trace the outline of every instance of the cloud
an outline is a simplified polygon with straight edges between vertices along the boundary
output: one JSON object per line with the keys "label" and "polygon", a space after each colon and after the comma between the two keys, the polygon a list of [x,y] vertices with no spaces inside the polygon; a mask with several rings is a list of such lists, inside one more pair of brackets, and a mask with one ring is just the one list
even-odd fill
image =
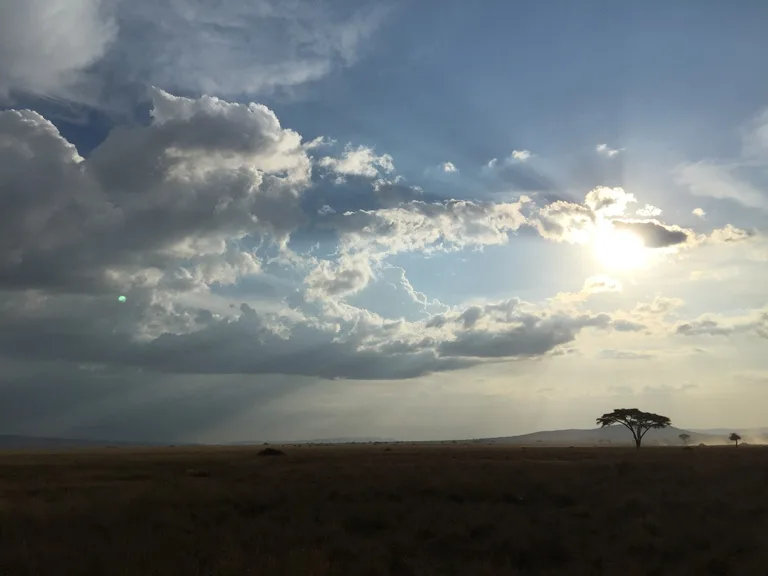
{"label": "cloud", "polygon": [[718,199],[730,199],[750,208],[768,209],[768,199],[762,191],[748,182],[736,177],[733,173],[733,166],[717,164],[705,161],[678,165],[675,169],[675,179],[677,183],[688,188],[693,195]]}
{"label": "cloud", "polygon": [[398,176],[394,180],[390,180],[382,178],[373,181],[372,185],[376,199],[381,207],[388,208],[405,203],[424,199],[424,193],[422,188],[418,186],[406,184],[404,178]]}
{"label": "cloud", "polygon": [[613,327],[616,331],[623,332],[637,332],[645,330],[648,327],[644,324],[639,322],[625,319],[616,319],[613,323]]}
{"label": "cloud", "polygon": [[[139,311],[138,316],[115,331],[110,330],[114,313],[95,318],[85,299],[70,300],[70,308],[65,308],[60,302],[50,301],[30,309],[28,299],[24,316],[4,307],[2,318],[3,334],[0,338],[0,355],[29,360],[51,360],[139,369],[157,373],[192,374],[282,374],[311,376],[323,378],[392,379],[417,377],[434,371],[451,370],[468,366],[472,363],[454,358],[439,358],[434,350],[426,349],[393,356],[365,343],[383,341],[398,326],[369,314],[352,322],[337,318],[335,322],[297,319],[273,314],[261,314],[243,303],[236,318],[221,318],[201,310],[186,309],[176,306]],[[151,317],[159,315],[162,325],[144,337],[138,339],[134,333],[143,327]],[[55,317],[57,330],[46,328]],[[8,328],[13,328],[16,337],[5,336]]]}
{"label": "cloud", "polygon": [[330,139],[324,136],[319,136],[314,139],[304,144],[303,147],[306,150],[312,150],[323,147],[327,147],[335,145],[337,143],[336,140]]}
{"label": "cloud", "polygon": [[768,339],[768,312],[764,308],[750,311],[742,316],[728,317],[713,314],[705,315],[693,321],[678,324],[675,330],[676,334],[687,336],[728,336],[738,334],[746,334],[755,335],[764,339]]}
{"label": "cloud", "polygon": [[615,217],[623,215],[630,203],[635,203],[636,199],[633,194],[625,192],[622,188],[597,187],[587,193],[583,204],[579,204],[562,200],[558,200],[536,210],[529,223],[537,230],[542,237],[555,241],[581,244],[590,241],[606,223]]}
{"label": "cloud", "polygon": [[589,207],[565,201],[556,201],[537,210],[535,216],[531,219],[530,223],[542,237],[558,242],[579,243],[587,242],[595,230],[595,214]]}
{"label": "cloud", "polygon": [[618,292],[622,291],[622,286],[620,282],[607,276],[601,275],[600,275],[587,278],[584,283],[584,287],[582,288],[582,292],[590,294],[609,292]]}
{"label": "cloud", "polygon": [[644,207],[636,211],[636,215],[646,218],[653,218],[660,215],[663,211],[661,209],[647,203]]}
{"label": "cloud", "polygon": [[[599,314],[554,312],[537,310],[517,298],[481,305],[475,305],[436,315],[422,323],[426,330],[425,338],[411,340],[410,347],[418,349],[424,346],[435,346],[441,356],[469,358],[526,358],[555,353],[561,346],[574,341],[579,332],[588,328],[608,330],[615,329],[615,323],[609,314]],[[406,342],[401,342],[400,347],[409,348]]]}
{"label": "cloud", "polygon": [[635,221],[623,220],[615,220],[613,223],[614,228],[618,230],[626,230],[635,234],[641,238],[647,248],[663,248],[683,244],[693,239],[693,235],[690,232],[675,225],[666,225],[654,220]]}
{"label": "cloud", "polygon": [[92,0],[26,0],[22,2],[5,2],[0,13],[0,92],[12,89],[45,95],[51,95],[86,104],[129,109],[136,101],[127,102],[125,93],[134,93],[143,86],[154,85],[189,94],[214,93],[226,96],[266,94],[295,87],[321,78],[336,68],[353,65],[364,52],[366,42],[387,16],[388,9],[367,1],[341,11],[309,0],[285,1],[273,0],[217,2],[212,4],[204,0],[177,0],[172,2]]}
{"label": "cloud", "polygon": [[715,229],[706,237],[705,241],[711,243],[733,243],[747,240],[756,236],[755,231],[749,231],[737,228],[730,224],[728,224],[722,228]]}
{"label": "cloud", "polygon": [[610,148],[607,144],[603,143],[596,146],[596,153],[609,157],[613,157],[619,154],[624,149],[616,149]]}
{"label": "cloud", "polygon": [[591,209],[594,213],[604,217],[611,217],[620,216],[624,214],[629,204],[638,202],[633,194],[627,193],[624,189],[619,187],[611,188],[601,186],[589,191],[585,197],[584,204]]}
{"label": "cloud", "polygon": [[394,171],[394,164],[391,156],[387,154],[376,155],[374,149],[361,145],[354,149],[351,144],[347,144],[341,158],[323,157],[318,161],[318,165],[342,176],[359,176],[373,178],[379,176],[380,172],[389,173]]}
{"label": "cloud", "polygon": [[325,378],[392,379],[415,378],[429,373],[470,367],[488,359],[527,358],[556,353],[562,345],[572,342],[584,328],[611,329],[615,325],[609,315],[550,313],[536,310],[516,300],[460,308],[424,321],[387,320],[371,312],[346,305],[328,305],[314,318],[300,314],[262,313],[243,303],[238,312],[227,316],[174,302],[172,298],[157,299],[158,294],[131,295],[132,306],[117,303],[113,298],[78,295],[49,298],[23,292],[4,301],[0,309],[0,357],[30,362],[53,362],[169,374],[283,374]]}
{"label": "cloud", "polygon": [[681,298],[655,296],[651,302],[645,302],[637,304],[634,311],[638,314],[643,315],[657,315],[663,317],[668,315],[683,306],[684,302]]}
{"label": "cloud", "polygon": [[439,165],[439,169],[443,171],[445,173],[454,173],[458,172],[458,170],[454,164],[450,162],[444,162]]}
{"label": "cloud", "polygon": [[119,286],[172,284],[176,289],[202,281],[232,281],[232,274],[247,274],[259,268],[253,255],[239,247],[239,240],[247,235],[265,235],[280,243],[304,219],[298,199],[310,183],[310,161],[301,147],[300,135],[282,128],[275,115],[264,106],[227,103],[216,98],[185,99],[155,89],[152,123],[148,126],[117,129],[85,159],[38,113],[26,110],[0,111],[0,189],[4,190],[0,212],[0,286],[17,289],[32,288],[98,293]]}
{"label": "cloud", "polygon": [[626,350],[604,349],[599,354],[600,359],[619,360],[648,360],[655,356],[649,352],[638,352]]}
{"label": "cloud", "polygon": [[462,200],[452,200],[441,203],[414,201],[390,208],[348,212],[333,220],[332,225],[338,232],[341,249],[345,251],[364,251],[374,254],[392,254],[415,251],[454,250],[507,243],[510,233],[519,229],[527,220],[520,210],[528,201],[527,197],[513,203],[491,203]]}
{"label": "cloud", "polygon": [[117,32],[115,21],[102,0],[25,0],[21,2],[0,2],[0,100],[8,97],[10,91],[27,92],[45,96],[64,96],[70,87],[79,81],[83,72],[92,64],[103,57],[111,43],[115,40]]}
{"label": "cloud", "polygon": [[351,255],[345,254],[336,261],[321,260],[305,279],[305,283],[307,287],[307,294],[310,299],[318,299],[345,296],[358,292],[364,288],[373,276],[373,272],[369,259],[360,255]]}
{"label": "cloud", "polygon": [[[361,272],[359,257],[367,258],[374,266],[378,266],[388,257],[405,252],[429,253],[439,251],[454,251],[491,245],[506,244],[510,234],[518,230],[527,220],[521,210],[529,200],[524,198],[514,203],[488,203],[459,200],[431,203],[407,198],[415,189],[395,186],[390,182],[384,181],[378,183],[377,193],[384,193],[390,207],[371,210],[348,211],[342,214],[329,215],[320,225],[335,231],[338,237],[339,261],[335,264],[317,263],[316,277],[324,277],[332,284],[331,276],[336,273],[355,276],[355,290],[339,290],[336,295],[354,293],[363,288],[371,278],[370,274]],[[347,265],[342,265],[342,259],[355,255],[356,272],[352,272]],[[340,282],[345,287],[348,279]],[[399,198],[402,193],[406,198]]]}
{"label": "cloud", "polygon": [[598,294],[617,293],[623,291],[623,286],[619,281],[604,275],[595,275],[587,278],[584,282],[582,289],[578,292],[560,292],[550,300],[554,303],[562,302],[567,303],[578,303],[583,302],[593,296]]}
{"label": "cloud", "polygon": [[700,218],[704,219],[706,215],[706,213],[703,209],[699,208],[696,208],[692,210],[692,214]]}
{"label": "cloud", "polygon": [[542,173],[528,162],[534,156],[529,150],[515,150],[500,162],[497,158],[493,158],[480,168],[480,174],[485,181],[484,185],[489,193],[497,192],[506,193],[513,191],[518,191],[524,193],[550,193],[558,188],[558,184],[549,177]]}
{"label": "cloud", "polygon": [[509,158],[509,160],[521,162],[524,162],[530,159],[532,155],[530,151],[526,150],[513,150]]}

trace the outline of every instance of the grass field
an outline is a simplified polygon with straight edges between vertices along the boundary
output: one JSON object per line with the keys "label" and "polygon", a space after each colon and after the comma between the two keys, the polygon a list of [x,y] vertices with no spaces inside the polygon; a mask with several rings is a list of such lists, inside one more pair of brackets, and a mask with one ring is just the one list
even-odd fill
{"label": "grass field", "polygon": [[511,448],[476,445],[417,446],[391,445],[284,447],[286,456],[258,457],[255,448],[177,448],[142,450],[108,449],[84,452],[0,454],[0,575],[313,575],[501,575],[530,574],[651,575],[768,575],[768,448],[676,448]]}

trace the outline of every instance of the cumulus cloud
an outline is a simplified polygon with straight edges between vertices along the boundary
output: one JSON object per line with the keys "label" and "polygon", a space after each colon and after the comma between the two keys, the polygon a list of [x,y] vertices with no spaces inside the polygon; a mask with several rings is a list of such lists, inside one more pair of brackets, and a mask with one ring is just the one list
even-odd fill
{"label": "cumulus cloud", "polygon": [[347,144],[341,157],[322,157],[317,164],[341,176],[359,176],[373,178],[379,176],[380,172],[389,173],[395,171],[392,157],[388,154],[377,155],[373,149],[362,145],[355,148],[351,144]]}
{"label": "cumulus cloud", "polygon": [[[363,256],[376,265],[380,264],[386,257],[405,252],[421,252],[452,251],[507,243],[510,234],[518,230],[526,221],[521,208],[530,201],[525,197],[516,203],[486,203],[457,200],[435,203],[413,200],[399,202],[390,207],[373,210],[360,210],[331,215],[322,224],[334,230],[338,236],[340,260],[337,264],[317,263],[317,277],[325,277],[349,267],[339,267],[342,258],[356,254],[355,263]],[[407,195],[409,190],[399,190],[386,181],[379,184],[390,199],[398,199],[391,194],[401,192]],[[363,288],[371,276],[367,274],[354,273],[359,283],[353,292]],[[314,291],[315,296],[320,297],[322,292]],[[326,296],[332,296],[331,291],[325,291]],[[336,295],[348,293],[340,290]]]}
{"label": "cumulus cloud", "polygon": [[392,180],[383,178],[375,180],[372,184],[375,196],[380,206],[386,208],[396,206],[406,202],[410,202],[424,199],[424,194],[423,189],[418,186],[407,184],[403,178],[399,176]]}
{"label": "cumulus cloud", "polygon": [[591,328],[607,330],[616,328],[614,320],[607,314],[572,313],[539,311],[518,299],[511,299],[482,305],[475,305],[436,315],[423,323],[424,331],[419,331],[417,339],[412,337],[411,342],[401,341],[397,345],[402,349],[420,349],[426,346],[434,346],[441,356],[469,358],[525,358],[555,353],[560,347],[573,341],[581,330]]}
{"label": "cumulus cloud", "polygon": [[584,243],[589,241],[597,232],[601,223],[615,217],[623,215],[630,203],[635,203],[636,199],[633,194],[625,192],[622,188],[597,187],[587,193],[583,204],[559,200],[537,209],[530,222],[544,238],[556,241],[574,243]]}
{"label": "cumulus cloud", "polygon": [[653,218],[660,215],[663,211],[661,209],[647,203],[644,207],[636,211],[636,215],[646,218]]}
{"label": "cumulus cloud", "polygon": [[635,308],[635,312],[641,315],[656,315],[664,317],[670,314],[681,307],[685,303],[681,298],[669,297],[655,296],[653,300],[649,302],[642,302],[637,304]]}
{"label": "cumulus cloud", "polygon": [[524,162],[530,159],[532,155],[530,151],[526,150],[513,150],[509,158],[509,159],[513,161]]}
{"label": "cumulus cloud", "polygon": [[537,210],[535,217],[531,218],[531,223],[540,235],[547,239],[559,242],[578,243],[586,243],[594,233],[596,217],[593,211],[589,207],[565,201],[556,201]]}
{"label": "cumulus cloud", "polygon": [[[312,224],[336,233],[336,248],[326,257],[294,253],[287,247],[291,234],[307,221],[300,202],[312,183],[312,160],[307,153],[326,141],[303,142],[299,134],[282,126],[272,111],[259,104],[235,104],[211,97],[182,98],[154,89],[150,124],[116,129],[86,159],[40,114],[26,110],[0,111],[0,286],[9,294],[0,307],[0,356],[36,362],[60,362],[182,374],[284,374],[334,378],[407,378],[499,360],[538,357],[560,353],[585,330],[642,331],[649,325],[640,312],[633,316],[536,307],[516,299],[450,308],[415,290],[402,273],[399,285],[424,312],[442,311],[423,320],[389,319],[345,302],[377,278],[389,257],[406,252],[444,252],[506,244],[520,228],[538,220],[539,229],[556,238],[603,223],[632,226],[651,246],[669,245],[678,231],[654,221],[618,220],[635,198],[621,189],[600,188],[587,193],[583,204],[555,203],[536,209],[529,198],[499,203],[463,200],[425,201],[423,191],[399,178],[374,178],[368,193],[378,199],[378,209],[312,210]],[[263,261],[253,247],[259,238],[277,245],[279,262],[292,266],[301,288],[276,298],[270,310],[209,304],[212,288],[235,284],[246,276],[261,275],[273,260]],[[348,174],[371,175],[361,165],[373,166],[375,177],[390,170],[390,158],[349,148],[346,155],[325,165]],[[593,277],[586,280],[583,292],[618,292],[622,286],[610,278]],[[736,228],[721,231],[722,241],[740,236]],[[117,303],[116,293],[127,293],[127,303]]]}
{"label": "cumulus cloud", "polygon": [[764,339],[768,339],[768,312],[764,309],[750,311],[742,316],[728,317],[712,314],[703,316],[693,321],[678,324],[675,331],[678,335],[691,336],[728,336],[738,334],[752,334]]}
{"label": "cumulus cloud", "polygon": [[753,231],[744,230],[736,227],[730,224],[728,224],[722,228],[715,229],[705,238],[705,242],[714,243],[731,243],[740,242],[755,237],[756,233]]}
{"label": "cumulus cloud", "polygon": [[101,0],[26,0],[19,2],[0,2],[0,99],[7,98],[10,91],[27,92],[49,96],[62,96],[79,81],[83,72],[92,64],[102,58],[117,35],[117,26],[105,2]]}
{"label": "cumulus cloud", "polygon": [[692,210],[692,214],[700,218],[705,218],[706,214],[706,213],[703,209],[699,208],[696,208]]}
{"label": "cumulus cloud", "polygon": [[439,165],[439,167],[443,172],[448,173],[454,173],[458,172],[458,170],[455,165],[451,162],[444,162]]}
{"label": "cumulus cloud", "polygon": [[345,254],[336,261],[321,260],[305,279],[308,297],[312,299],[345,296],[358,292],[365,287],[373,276],[373,272],[369,259],[360,255],[351,255]]}
{"label": "cumulus cloud", "polygon": [[327,147],[332,146],[336,144],[336,140],[330,139],[324,136],[319,136],[314,139],[302,145],[305,150],[312,150],[323,147]]}
{"label": "cumulus cloud", "polygon": [[[224,274],[222,280],[231,279],[232,266],[245,274],[259,267],[253,257],[238,247],[238,240],[248,234],[267,235],[281,242],[303,218],[298,199],[309,184],[310,164],[297,133],[282,128],[275,115],[264,106],[227,103],[216,98],[185,99],[155,89],[153,119],[149,126],[117,129],[85,160],[58,132],[56,128],[38,113],[22,109],[0,112],[0,255],[0,285],[17,288],[64,289],[91,292],[114,288],[116,281],[172,281],[179,286],[178,275],[204,265],[203,277],[212,280],[217,270]],[[221,265],[212,266],[210,257],[221,257]]]}
{"label": "cumulus cloud", "polygon": [[663,248],[686,243],[694,237],[690,232],[675,225],[666,225],[661,223],[656,220],[632,221],[624,220],[617,220],[612,222],[615,229],[629,231],[640,237],[647,248]]}
{"label": "cumulus cloud", "polygon": [[555,241],[582,244],[595,240],[599,236],[604,236],[603,241],[610,242],[612,231],[629,231],[642,240],[645,247],[653,249],[665,248],[688,244],[692,245],[698,240],[694,232],[675,225],[664,224],[655,219],[631,219],[624,216],[629,204],[637,202],[634,195],[626,192],[621,188],[598,187],[587,193],[583,205],[560,200],[535,210],[528,223],[536,229],[542,237]]}
{"label": "cumulus cloud", "polygon": [[595,214],[606,217],[611,217],[620,216],[624,214],[629,204],[638,202],[633,193],[626,193],[623,188],[617,187],[612,188],[600,186],[590,191],[586,194],[584,204],[592,210]]}
{"label": "cumulus cloud", "polygon": [[181,374],[285,374],[326,378],[393,379],[413,378],[434,372],[466,368],[491,359],[529,358],[557,353],[562,346],[575,340],[582,329],[623,329],[607,314],[547,313],[515,300],[461,308],[421,321],[388,320],[370,312],[347,305],[327,306],[319,316],[309,318],[299,314],[263,313],[243,303],[236,314],[224,315],[174,302],[172,298],[156,299],[157,294],[143,293],[144,299],[116,314],[117,303],[112,298],[77,295],[53,298],[22,292],[0,305],[0,356],[33,362],[62,362],[77,365],[141,370],[147,372]]}
{"label": "cumulus cloud", "polygon": [[595,149],[598,154],[603,155],[609,157],[613,157],[619,154],[623,149],[616,149],[609,147],[606,143],[602,143],[597,145]]}
{"label": "cumulus cloud", "polygon": [[334,221],[333,225],[340,237],[342,250],[389,254],[414,251],[452,250],[506,243],[510,233],[519,229],[527,220],[520,209],[528,202],[526,198],[514,203],[493,203],[452,200],[441,203],[431,203],[415,201],[391,208],[346,213]]}
{"label": "cumulus cloud", "polygon": [[[371,2],[360,2],[346,10],[333,9],[326,4],[303,0],[288,2],[274,0],[211,2],[203,0],[177,0],[172,2],[92,0],[28,0],[2,3],[0,15],[0,94],[10,89],[60,97],[92,105],[111,106],[126,93],[147,85],[160,85],[171,90],[194,94],[251,95],[287,90],[321,78],[339,66],[351,66],[361,57],[367,41],[383,21],[389,10]],[[136,102],[120,102],[122,107],[132,107]]]}

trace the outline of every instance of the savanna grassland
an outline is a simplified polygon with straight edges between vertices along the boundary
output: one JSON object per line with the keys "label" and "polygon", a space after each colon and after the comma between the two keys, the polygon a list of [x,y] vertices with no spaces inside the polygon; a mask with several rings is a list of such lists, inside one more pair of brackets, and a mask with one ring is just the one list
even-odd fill
{"label": "savanna grassland", "polygon": [[515,448],[471,444],[439,445],[375,444],[359,446],[285,446],[285,456],[258,457],[260,447],[232,448],[103,449],[77,452],[0,454],[0,575],[311,575],[510,575],[521,574],[620,575],[768,575],[768,449],[755,447],[689,448]]}

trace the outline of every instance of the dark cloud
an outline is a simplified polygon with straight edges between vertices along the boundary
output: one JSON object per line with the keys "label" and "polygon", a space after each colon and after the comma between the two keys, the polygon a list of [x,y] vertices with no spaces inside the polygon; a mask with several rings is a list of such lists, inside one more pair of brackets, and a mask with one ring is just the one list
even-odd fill
{"label": "dark cloud", "polygon": [[587,327],[607,328],[610,324],[610,317],[604,314],[594,316],[539,318],[531,316],[523,317],[520,325],[510,329],[491,332],[486,331],[482,332],[469,331],[461,333],[455,340],[443,342],[437,347],[441,355],[464,357],[493,358],[510,357],[529,357],[545,355],[561,345],[573,341],[580,330]]}
{"label": "dark cloud", "polygon": [[644,330],[648,327],[640,323],[624,319],[618,319],[613,321],[613,327],[616,331],[623,332],[635,332]]}
{"label": "dark cloud", "polygon": [[643,221],[621,220],[613,220],[613,227],[618,230],[627,230],[639,236],[643,241],[646,247],[651,248],[661,248],[683,244],[693,239],[693,235],[689,232],[677,226],[671,225],[666,225],[654,220]]}
{"label": "dark cloud", "polygon": [[764,310],[756,310],[746,316],[726,319],[701,318],[695,321],[679,324],[676,328],[677,335],[692,336],[727,336],[735,334],[751,334],[768,340],[768,313]]}

